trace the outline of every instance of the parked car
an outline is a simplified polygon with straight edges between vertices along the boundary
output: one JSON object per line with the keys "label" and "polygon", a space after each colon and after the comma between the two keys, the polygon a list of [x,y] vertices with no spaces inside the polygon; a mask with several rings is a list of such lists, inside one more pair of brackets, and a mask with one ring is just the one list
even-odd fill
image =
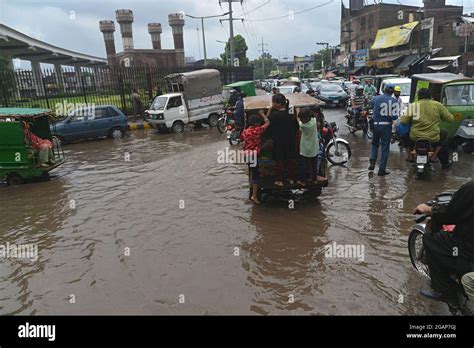
{"label": "parked car", "polygon": [[85,139],[105,137],[114,138],[121,138],[125,135],[127,127],[127,119],[123,112],[113,105],[102,105],[91,108],[79,108],[73,111],[62,121],[50,126],[51,134],[57,138],[60,142],[65,143]]}
{"label": "parked car", "polygon": [[290,85],[283,85],[278,87],[280,93],[285,94],[289,94],[298,93],[296,92],[299,88],[298,86]]}
{"label": "parked car", "polygon": [[342,88],[342,87],[337,84],[333,83],[323,83],[320,89],[317,94],[317,98],[323,101],[328,105],[333,105],[343,107],[346,105],[348,98],[349,100],[349,96]]}

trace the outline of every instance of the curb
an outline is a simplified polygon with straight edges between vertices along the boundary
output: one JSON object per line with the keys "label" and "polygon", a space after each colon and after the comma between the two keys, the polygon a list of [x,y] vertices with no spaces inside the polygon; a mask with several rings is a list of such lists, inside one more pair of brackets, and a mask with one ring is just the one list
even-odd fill
{"label": "curb", "polygon": [[151,124],[145,121],[142,123],[129,122],[127,125],[127,130],[141,130],[154,128],[155,127]]}

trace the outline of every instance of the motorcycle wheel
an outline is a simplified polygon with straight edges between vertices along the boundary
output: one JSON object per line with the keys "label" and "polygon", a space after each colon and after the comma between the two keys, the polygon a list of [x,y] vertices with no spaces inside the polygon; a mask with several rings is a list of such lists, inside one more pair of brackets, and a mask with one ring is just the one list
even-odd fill
{"label": "motorcycle wheel", "polygon": [[423,243],[422,241],[423,233],[416,229],[413,229],[410,234],[408,240],[408,246],[410,259],[415,269],[420,273],[429,278],[430,277],[429,273],[429,269],[426,260],[426,255],[424,249]]}
{"label": "motorcycle wheel", "polygon": [[229,137],[229,141],[230,145],[238,145],[240,142],[240,132],[236,131],[232,131],[232,132]]}
{"label": "motorcycle wheel", "polygon": [[224,119],[219,119],[218,124],[217,122],[217,127],[218,131],[222,134],[225,133],[226,129],[226,127]]}
{"label": "motorcycle wheel", "polygon": [[335,165],[342,165],[347,163],[351,156],[351,149],[349,145],[341,141],[336,139],[336,141],[327,146],[325,153],[326,157],[331,164]]}

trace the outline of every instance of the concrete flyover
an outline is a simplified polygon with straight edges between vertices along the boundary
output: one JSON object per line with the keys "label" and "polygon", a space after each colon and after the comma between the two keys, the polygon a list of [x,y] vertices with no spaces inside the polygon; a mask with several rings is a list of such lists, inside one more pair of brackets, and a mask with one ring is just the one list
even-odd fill
{"label": "concrete flyover", "polygon": [[43,76],[39,63],[54,64],[55,73],[58,77],[62,76],[62,65],[73,66],[79,74],[82,67],[87,68],[94,68],[107,65],[107,59],[99,57],[88,55],[58,47],[28,36],[9,27],[0,23],[0,55],[9,58],[12,69],[14,68],[13,59],[18,59],[30,61],[35,82],[37,93],[40,95],[44,94],[43,86],[40,80]]}

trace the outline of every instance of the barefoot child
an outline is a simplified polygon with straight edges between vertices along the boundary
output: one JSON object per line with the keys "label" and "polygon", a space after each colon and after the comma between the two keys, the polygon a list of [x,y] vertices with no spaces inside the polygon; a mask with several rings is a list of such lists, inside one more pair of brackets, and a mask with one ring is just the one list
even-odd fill
{"label": "barefoot child", "polygon": [[244,145],[243,149],[249,161],[249,172],[251,178],[252,192],[251,200],[256,204],[260,204],[257,197],[259,178],[259,174],[257,158],[261,148],[261,139],[263,134],[270,124],[268,117],[262,112],[261,112],[264,122],[263,126],[260,116],[254,115],[250,116],[248,121],[249,127],[244,130],[241,136],[244,141]]}
{"label": "barefoot child", "polygon": [[[297,183],[301,186],[305,186],[305,180],[312,180],[316,181],[317,169],[317,155],[319,151],[319,146],[318,133],[315,115],[308,109],[302,109],[298,116],[301,133],[300,146],[299,169],[299,177]],[[311,162],[311,175],[307,178],[307,164]]]}

